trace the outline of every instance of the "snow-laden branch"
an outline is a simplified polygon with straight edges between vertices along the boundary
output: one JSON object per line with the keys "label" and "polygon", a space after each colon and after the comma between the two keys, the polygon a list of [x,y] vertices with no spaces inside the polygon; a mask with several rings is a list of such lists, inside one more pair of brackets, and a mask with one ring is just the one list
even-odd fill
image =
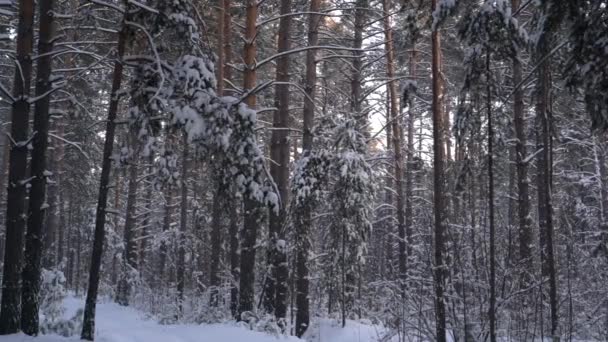
{"label": "snow-laden branch", "polygon": [[128,0],[128,3],[138,7],[155,14],[159,14],[159,11],[153,8],[146,5],[135,0]]}
{"label": "snow-laden branch", "polygon": [[14,98],[3,85],[4,84],[0,83],[0,93],[4,94],[9,100],[10,98],[10,103],[8,100],[7,102],[11,104],[14,102],[15,102],[15,100]]}
{"label": "snow-laden branch", "polygon": [[323,50],[338,50],[359,52],[363,52],[370,51],[369,49],[364,49],[352,48],[340,46],[327,46],[322,45],[318,46],[309,46],[290,50],[279,53],[269,57],[260,61],[255,64],[255,68],[259,68],[266,64],[267,64],[276,59],[284,56],[316,49]]}
{"label": "snow-laden branch", "polygon": [[125,10],[121,7],[117,5],[103,1],[99,0],[91,0],[92,3],[105,7],[115,10],[122,14],[124,14]]}

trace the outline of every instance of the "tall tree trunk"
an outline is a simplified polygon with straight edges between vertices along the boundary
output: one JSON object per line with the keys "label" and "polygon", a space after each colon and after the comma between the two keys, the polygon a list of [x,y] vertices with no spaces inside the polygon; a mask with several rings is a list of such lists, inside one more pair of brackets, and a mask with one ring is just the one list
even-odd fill
{"label": "tall tree trunk", "polygon": [[183,313],[184,290],[185,286],[185,245],[187,241],[185,237],[187,229],[187,222],[188,218],[187,214],[188,206],[188,188],[187,184],[188,170],[188,163],[189,147],[186,135],[184,133],[182,159],[181,190],[180,219],[180,229],[178,243],[178,256],[176,276],[177,280],[178,306],[178,314],[180,317]]}
{"label": "tall tree trunk", "polygon": [[[222,202],[226,201],[228,194],[224,185],[220,182],[217,186],[217,190],[213,198],[212,221],[211,244],[211,254],[210,273],[209,277],[211,289],[210,298],[210,306],[216,306],[219,304],[219,291],[220,281],[219,272],[221,256],[222,235],[222,213],[223,211]],[[226,64],[230,64],[231,54],[231,29],[230,0],[222,0],[222,6],[218,13],[218,49],[219,53],[218,62],[218,94],[223,96],[226,95],[225,86],[225,80],[230,79],[230,67]],[[231,221],[236,218],[230,217]]]}
{"label": "tall tree trunk", "polygon": [[390,98],[390,117],[392,129],[392,141],[394,153],[394,160],[393,167],[396,191],[396,198],[398,230],[399,274],[399,278],[401,285],[401,295],[405,295],[405,282],[407,275],[407,264],[406,245],[405,222],[403,184],[403,170],[402,143],[401,138],[403,134],[399,116],[399,110],[398,97],[396,83],[394,80],[395,76],[393,34],[390,19],[390,0],[383,0],[383,10],[385,38],[385,44],[387,63],[387,77],[389,80],[388,87]]}
{"label": "tall tree trunk", "polygon": [[[126,44],[128,37],[128,27],[124,22],[118,36],[117,55],[117,59],[114,65],[112,86],[106,126],[105,139],[99,189],[95,223],[94,239],[89,276],[89,280],[86,300],[81,338],[85,340],[93,341],[95,330],[95,310],[100,277],[100,269],[101,265],[105,232],[106,210],[110,176],[115,130],[116,126],[115,122],[118,110],[118,106],[120,98],[118,93],[121,89],[123,74],[123,60]],[[128,10],[128,5],[126,0],[125,2],[126,10]]]}
{"label": "tall tree trunk", "polygon": [[25,239],[24,266],[22,277],[23,281],[22,296],[21,328],[23,332],[29,335],[37,335],[39,331],[39,306],[41,271],[44,235],[43,226],[46,210],[48,206],[46,196],[47,174],[46,176],[47,162],[46,157],[48,146],[49,124],[50,91],[52,87],[50,78],[52,70],[52,54],[54,40],[53,19],[53,0],[40,2],[40,17],[38,45],[38,56],[35,92],[38,99],[35,104],[33,130],[33,148],[31,160],[31,169],[32,177],[29,197],[30,201],[28,208],[27,234]]}
{"label": "tall tree trunk", "polygon": [[[210,305],[216,307],[219,303],[219,294],[220,278],[219,273],[221,257],[222,253],[221,248],[222,221],[223,203],[222,199],[226,196],[226,189],[219,179],[217,187],[213,201],[212,216],[211,249],[210,273],[209,277],[211,289],[210,290]],[[215,178],[220,179],[219,176]]]}
{"label": "tall tree trunk", "polygon": [[[362,81],[363,77],[362,72],[364,52],[361,50],[353,52],[354,56],[352,63],[351,86],[351,110],[357,119],[362,125],[363,128],[368,118],[362,113]],[[362,49],[363,43],[363,35],[368,5],[369,7],[368,0],[357,0],[355,4],[354,21],[354,32],[353,49]]]}
{"label": "tall tree trunk", "polygon": [[238,309],[239,291],[237,286],[240,276],[240,264],[239,241],[239,211],[237,207],[240,203],[237,198],[232,198],[231,203],[229,208],[230,212],[230,221],[229,232],[230,238],[229,242],[230,246],[230,271],[232,279],[231,278],[230,295],[230,308],[232,317],[237,317]]}
{"label": "tall tree trunk", "polygon": [[545,32],[539,38],[537,49],[537,60],[539,61],[538,78],[536,89],[537,94],[536,111],[538,125],[537,132],[537,149],[541,151],[538,155],[537,167],[538,171],[537,181],[538,197],[538,217],[540,234],[542,277],[547,278],[549,285],[549,296],[551,331],[551,337],[554,341],[558,341],[558,337],[557,285],[553,241],[553,224],[552,189],[552,145],[551,122],[552,118],[551,107],[551,59],[546,57],[551,50],[552,38],[551,28],[547,28]]}
{"label": "tall tree trunk", "polygon": [[20,327],[21,307],[21,272],[23,253],[25,222],[25,203],[27,179],[27,166],[30,101],[30,87],[32,67],[32,51],[34,31],[34,0],[19,0],[19,22],[17,30],[17,59],[18,67],[15,71],[11,120],[11,131],[10,135],[13,142],[10,149],[7,194],[6,231],[2,291],[2,300],[0,310],[0,335],[17,333]]}
{"label": "tall tree trunk", "polygon": [[[518,237],[519,264],[521,265],[521,271],[519,276],[520,282],[520,289],[525,289],[529,287],[532,280],[530,273],[533,267],[532,248],[533,233],[532,228],[532,219],[530,215],[530,205],[528,171],[528,164],[525,160],[527,156],[527,134],[524,110],[524,92],[520,86],[513,92],[513,119],[516,138],[515,155],[518,195],[517,193]],[[513,85],[516,86],[522,82],[522,65],[518,58],[513,58]],[[524,294],[522,297],[522,304],[523,308],[528,308],[531,303],[531,296]],[[520,5],[521,0],[511,0],[511,6],[514,11],[518,9]],[[526,326],[525,322],[527,315],[524,310],[520,320],[520,326]],[[524,330],[524,337],[527,336]]]}
{"label": "tall tree trunk", "polygon": [[[137,198],[138,168],[135,160],[132,160],[128,170],[128,184],[126,210],[123,238],[125,248],[123,264],[123,273],[117,297],[117,302],[121,305],[128,306],[131,291],[130,284],[130,275],[132,271],[137,269],[137,245],[135,240],[136,220],[136,212]],[[131,147],[134,148],[136,143],[131,136]]]}
{"label": "tall tree trunk", "polygon": [[[144,182],[146,188],[145,199],[145,213],[142,225],[141,241],[140,246],[138,258],[138,267],[143,279],[147,279],[148,272],[147,259],[147,247],[148,233],[149,229],[152,224],[153,220],[152,203],[152,187],[150,182]],[[153,171],[153,157],[154,156],[150,155],[148,160],[147,177],[150,177]]]}
{"label": "tall tree trunk", "polygon": [[[413,199],[414,177],[414,151],[415,147],[414,142],[414,129],[415,119],[414,103],[413,99],[416,94],[408,94],[408,117],[407,146],[406,159],[407,157],[406,168],[405,213],[404,212],[407,247],[406,255],[408,259],[412,253],[412,246],[413,212]],[[416,78],[417,54],[415,41],[413,42],[410,56],[409,75],[411,82],[415,82]]]}
{"label": "tall tree trunk", "polygon": [[[306,331],[310,323],[309,302],[309,270],[308,265],[310,254],[311,245],[310,236],[310,229],[313,223],[312,216],[312,205],[305,205],[298,215],[301,219],[295,222],[296,284],[296,305],[297,309],[296,316],[295,332],[296,336],[301,337]],[[302,158],[309,157],[313,146],[313,135],[312,131],[314,124],[314,117],[317,75],[316,71],[317,65],[316,58],[317,50],[311,49],[306,52],[305,92],[307,96],[304,98],[303,121]],[[321,16],[317,14],[320,10],[321,0],[310,0],[310,12],[308,24],[308,46],[314,46],[318,45],[319,35],[318,31],[321,20]]]}
{"label": "tall tree trunk", "polygon": [[[254,293],[256,244],[258,227],[261,223],[262,210],[256,200],[245,194],[244,201],[244,225],[242,234],[239,288],[239,302],[238,315],[237,319],[242,319],[243,312],[251,312],[254,308]],[[256,52],[256,45],[255,40],[257,33],[257,28],[256,24],[258,13],[258,5],[257,0],[247,0],[246,13],[244,56],[245,69],[244,76],[244,81],[245,103],[253,110],[256,105],[256,96],[250,93],[256,85],[256,68],[255,64]]]}
{"label": "tall tree trunk", "polygon": [[[286,210],[289,192],[289,168],[290,154],[289,125],[289,75],[290,57],[287,55],[277,59],[276,72],[275,103],[276,110],[273,119],[273,129],[271,135],[270,155],[272,160],[270,173],[278,188],[281,203],[278,214],[271,209],[269,219],[269,230],[270,244],[269,253],[270,259],[268,285],[266,291],[266,310],[274,313],[279,325],[284,327],[287,308],[287,283],[288,271],[285,236]],[[291,11],[291,0],[281,0],[280,9],[280,15],[277,53],[287,52],[290,48],[290,29],[292,16],[288,15]]]}
{"label": "tall tree trunk", "polygon": [[490,70],[491,60],[490,52],[487,52],[486,61],[486,103],[488,126],[487,124],[488,136],[488,198],[489,220],[490,249],[489,253],[490,265],[490,304],[489,310],[490,342],[496,342],[496,283],[495,233],[494,202],[494,179],[493,166],[494,162],[493,153],[493,146],[494,134],[492,116],[492,102],[490,78],[491,78]]}
{"label": "tall tree trunk", "polygon": [[[166,271],[167,253],[168,248],[166,243],[165,238],[163,238],[159,249],[159,266],[158,273],[157,286],[159,290],[164,291],[168,272]],[[163,235],[167,235],[170,229],[172,210],[172,186],[168,185],[165,195],[164,209],[163,224]]]}
{"label": "tall tree trunk", "polygon": [[[445,288],[446,267],[444,259],[445,247],[446,206],[445,195],[445,143],[443,105],[444,100],[443,89],[443,85],[441,73],[441,35],[439,30],[435,29],[432,33],[432,90],[433,96],[432,105],[433,137],[433,148],[434,158],[433,162],[434,174],[434,196],[433,200],[434,206],[434,277],[435,299],[436,339],[439,342],[446,342],[446,323],[445,300],[444,296]],[[433,0],[432,5],[432,11],[436,10],[438,0]]]}

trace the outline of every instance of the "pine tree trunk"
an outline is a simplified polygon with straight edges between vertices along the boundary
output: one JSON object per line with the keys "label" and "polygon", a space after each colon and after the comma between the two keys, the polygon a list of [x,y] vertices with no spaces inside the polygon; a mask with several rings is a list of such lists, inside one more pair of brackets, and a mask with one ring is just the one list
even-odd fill
{"label": "pine tree trunk", "polygon": [[[407,246],[406,255],[408,259],[412,254],[413,204],[414,172],[414,151],[415,147],[414,140],[414,127],[415,121],[414,102],[413,100],[414,94],[409,94],[408,114],[408,118],[406,164],[407,165],[406,170],[405,209],[405,225]],[[417,54],[415,41],[412,45],[412,50],[410,56],[409,75],[413,83],[416,79]]]}
{"label": "pine tree trunk", "polygon": [[179,317],[183,314],[184,291],[185,285],[185,245],[187,241],[185,237],[187,229],[188,192],[187,182],[188,174],[188,160],[189,148],[186,135],[184,135],[183,142],[182,162],[181,187],[180,221],[180,229],[178,243],[178,257],[176,275],[177,279],[178,307]]}
{"label": "pine tree trunk", "polygon": [[210,273],[209,277],[210,281],[210,306],[217,307],[219,303],[219,291],[220,281],[219,272],[221,256],[221,247],[222,221],[223,203],[222,199],[226,194],[226,190],[219,179],[213,202],[212,217],[211,248],[211,252]]}
{"label": "pine tree trunk", "polygon": [[5,247],[2,290],[2,300],[0,310],[0,335],[17,333],[20,327],[21,307],[21,271],[23,255],[25,222],[26,213],[25,208],[27,169],[29,119],[30,105],[29,100],[32,65],[31,59],[34,36],[34,0],[19,0],[19,22],[17,30],[17,50],[16,61],[20,67],[15,72],[13,95],[15,100],[12,105],[11,122],[11,137],[14,142],[11,146],[9,158],[8,189],[7,197],[6,228]]}
{"label": "pine tree trunk", "polygon": [[[137,186],[138,168],[135,160],[132,160],[128,168],[128,184],[126,210],[123,239],[125,248],[123,264],[123,272],[121,282],[117,296],[117,301],[120,305],[129,306],[129,299],[131,291],[130,284],[130,275],[132,271],[137,269],[137,245],[135,240],[136,222],[136,214],[135,210],[137,203]],[[135,147],[135,142],[132,137],[131,146]]]}
{"label": "pine tree trunk", "polygon": [[[163,237],[159,250],[159,264],[157,284],[157,288],[162,291],[164,291],[164,285],[165,287],[168,272],[166,271],[167,253],[168,248],[167,243]],[[167,235],[170,229],[172,210],[172,186],[168,184],[165,196],[164,212],[163,221],[163,235]]]}
{"label": "pine tree trunk", "polygon": [[[152,208],[152,184],[146,184],[145,205],[145,213],[142,225],[141,241],[138,258],[139,258],[138,267],[143,279],[148,280],[148,274],[147,251],[148,232],[151,225],[153,221],[152,219],[153,215]],[[153,171],[153,157],[151,154],[148,160],[148,175],[151,175]]]}
{"label": "pine tree trunk", "polygon": [[489,225],[490,245],[489,260],[490,258],[490,304],[489,310],[490,342],[496,342],[496,274],[495,241],[494,195],[494,179],[493,166],[494,162],[493,153],[493,146],[494,134],[492,116],[492,102],[490,78],[491,72],[490,68],[491,62],[490,52],[487,52],[486,61],[486,86],[487,90],[486,97],[486,104],[488,124],[487,128],[488,132],[488,194]]}
{"label": "pine tree trunk", "polygon": [[[557,285],[553,241],[554,232],[553,223],[552,190],[552,137],[551,130],[552,118],[550,98],[551,94],[551,58],[547,58],[540,63],[536,88],[537,95],[536,112],[538,125],[537,132],[537,149],[541,151],[538,155],[538,160],[537,164],[538,174],[537,178],[538,182],[538,217],[540,234],[542,277],[548,280],[551,329],[551,336],[555,342],[558,338]],[[552,34],[549,27],[539,38],[537,56],[539,61],[546,57],[549,52],[552,41]]]}
{"label": "pine tree trunk", "polygon": [[383,0],[383,21],[386,40],[385,44],[387,63],[387,68],[388,88],[390,96],[390,111],[389,113],[391,122],[394,156],[393,167],[396,191],[396,198],[398,230],[399,276],[401,291],[401,295],[405,295],[405,282],[407,275],[407,265],[405,223],[403,184],[403,169],[402,144],[401,137],[403,135],[399,117],[399,109],[397,89],[394,79],[395,77],[393,33],[390,21],[390,0]]}
{"label": "pine tree trunk", "polygon": [[35,91],[38,100],[35,104],[33,130],[34,128],[33,148],[31,160],[31,171],[32,175],[31,186],[29,195],[30,201],[28,208],[27,234],[25,239],[24,266],[22,277],[23,281],[22,296],[21,330],[28,335],[37,335],[39,331],[39,306],[41,271],[44,235],[43,224],[48,203],[46,198],[47,172],[47,162],[46,157],[48,146],[50,94],[51,87],[52,55],[54,37],[53,20],[53,0],[48,0],[40,3],[40,19],[38,49],[37,71]]}
{"label": "pine tree trunk", "polygon": [[[289,119],[289,75],[290,57],[287,55],[277,59],[276,70],[275,102],[276,109],[273,119],[273,129],[271,135],[270,154],[272,161],[270,169],[270,173],[278,188],[281,204],[277,214],[271,208],[269,218],[269,235],[270,239],[269,254],[269,277],[267,281],[266,296],[266,312],[274,313],[278,323],[283,327],[287,309],[287,280],[288,274],[285,235],[286,209],[289,193],[289,164],[290,160]],[[291,0],[281,0],[279,15],[283,15],[279,21],[278,47],[277,54],[290,50],[290,29],[292,16],[288,15],[291,10]]]}
{"label": "pine tree trunk", "polygon": [[[441,75],[441,35],[438,29],[432,32],[432,91],[433,95],[432,106],[433,136],[433,154],[434,194],[433,198],[434,208],[434,272],[435,306],[436,338],[437,342],[446,342],[446,321],[445,300],[444,295],[445,289],[446,267],[444,259],[445,247],[446,206],[445,195],[445,143],[443,105],[444,100],[442,76]],[[432,5],[432,10],[435,11],[438,0],[433,0]]]}
{"label": "pine tree trunk", "polygon": [[239,212],[236,207],[241,204],[240,203],[237,198],[232,198],[231,204],[229,208],[230,212],[230,221],[229,232],[230,238],[229,242],[230,246],[230,269],[231,273],[230,300],[230,308],[232,317],[237,317],[238,309],[239,292],[237,284],[239,283],[240,275],[240,264],[239,241],[239,220],[238,222]]}
{"label": "pine tree trunk", "polygon": [[101,175],[96,214],[94,238],[89,275],[89,280],[84,313],[83,326],[81,335],[81,339],[92,341],[94,339],[95,327],[95,310],[100,277],[100,270],[102,258],[105,229],[107,200],[109,188],[110,174],[112,163],[111,157],[112,157],[116,125],[115,122],[117,114],[119,101],[118,93],[121,89],[123,74],[123,58],[128,37],[128,26],[123,23],[121,31],[119,33],[117,49],[117,59],[114,65],[112,86],[106,126]]}
{"label": "pine tree trunk", "polygon": [[[242,234],[241,251],[239,289],[239,305],[237,319],[242,319],[243,312],[252,312],[254,308],[255,257],[256,253],[257,230],[261,222],[262,211],[259,204],[256,200],[246,195],[244,199],[244,225]],[[256,24],[258,13],[258,4],[256,0],[247,0],[246,9],[246,15],[244,57],[245,68],[244,77],[244,84],[243,88],[246,95],[244,102],[251,108],[254,109],[256,105],[256,96],[250,93],[256,85],[256,71],[255,67],[256,49],[255,38],[257,34],[257,28]]]}
{"label": "pine tree trunk", "polygon": [[[313,225],[312,214],[312,205],[306,205],[297,211],[294,219],[295,231],[295,242],[296,284],[295,296],[297,310],[296,314],[295,335],[301,338],[308,328],[310,322],[309,303],[309,270],[308,266],[311,246],[310,235],[310,230]],[[307,96],[304,98],[303,119],[302,158],[309,157],[313,146],[314,111],[315,107],[314,101],[316,94],[317,73],[316,72],[317,64],[316,60],[317,50],[311,49],[306,52],[305,92]],[[308,24],[308,46],[314,46],[318,45],[321,16],[317,14],[310,14]],[[319,12],[322,0],[311,0],[309,11],[313,13]]]}
{"label": "pine tree trunk", "polygon": [[[353,51],[354,57],[352,61],[351,88],[351,111],[363,127],[366,124],[367,118],[362,112],[361,108],[362,102],[362,81],[363,77],[362,72],[364,52],[362,51]],[[354,21],[354,30],[353,49],[362,49],[363,43],[363,33],[367,14],[368,0],[358,0],[355,2]]]}

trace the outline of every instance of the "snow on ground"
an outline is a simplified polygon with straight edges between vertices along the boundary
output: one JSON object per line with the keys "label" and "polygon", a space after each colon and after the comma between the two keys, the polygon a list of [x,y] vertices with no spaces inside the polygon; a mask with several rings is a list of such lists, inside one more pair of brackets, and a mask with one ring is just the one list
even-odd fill
{"label": "snow on ground", "polygon": [[[282,336],[278,337],[261,332],[252,331],[235,323],[213,324],[204,324],[200,325],[190,324],[162,325],[151,319],[146,318],[144,314],[132,308],[120,306],[111,302],[97,304],[96,321],[96,342],[103,342],[301,342],[305,341],[291,336]],[[315,322],[306,336],[306,342],[378,342],[385,331],[375,326],[352,321],[348,321],[346,329],[342,329],[340,324],[334,321],[326,319]],[[79,341],[79,337],[75,336],[67,338],[56,335],[45,335],[38,337],[32,337],[22,334],[0,336],[0,342],[58,342]],[[84,304],[82,299],[78,299],[70,296],[65,301],[65,317],[73,317],[77,310],[83,308]]]}
{"label": "snow on ground", "polygon": [[362,323],[355,321],[347,320],[345,328],[342,328],[341,321],[326,319],[322,319],[312,325],[310,329],[305,336],[307,342],[367,342],[384,341],[383,338],[387,333],[387,329],[374,325]]}
{"label": "snow on ground", "polygon": [[[122,307],[114,303],[101,303],[97,305],[96,318],[96,341],[101,342],[227,342],[303,342],[295,337],[284,336],[278,338],[261,332],[255,332],[234,324],[210,324],[198,325],[190,324],[162,325],[150,319],[146,319],[144,315],[136,310],[128,307]],[[22,334],[0,336],[0,342],[55,342],[78,341],[78,336],[67,338],[55,335],[46,335],[35,338]],[[71,297],[65,300],[66,312],[65,317],[71,317],[84,304],[82,300]]]}

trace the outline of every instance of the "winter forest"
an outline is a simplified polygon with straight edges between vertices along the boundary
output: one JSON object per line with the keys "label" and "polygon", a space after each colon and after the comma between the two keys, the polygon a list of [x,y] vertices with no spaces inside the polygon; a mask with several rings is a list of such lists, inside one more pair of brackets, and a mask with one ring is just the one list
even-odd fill
{"label": "winter forest", "polygon": [[608,1],[595,0],[0,0],[0,281],[0,342],[104,341],[108,342],[273,341],[383,342],[428,341],[608,341]]}

